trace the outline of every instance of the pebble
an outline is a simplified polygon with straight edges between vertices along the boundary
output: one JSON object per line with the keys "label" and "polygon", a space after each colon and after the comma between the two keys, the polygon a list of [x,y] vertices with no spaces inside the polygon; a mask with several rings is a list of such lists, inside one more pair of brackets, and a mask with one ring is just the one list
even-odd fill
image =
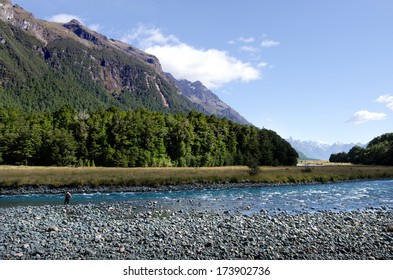
{"label": "pebble", "polygon": [[[112,259],[172,260],[203,259],[240,259],[244,260],[259,259],[295,260],[299,259],[318,260],[342,259],[351,260],[378,259],[393,260],[393,212],[379,209],[370,211],[303,213],[296,214],[284,213],[277,214],[264,211],[248,216],[234,212],[216,212],[187,210],[173,211],[148,208],[144,211],[137,211],[125,202],[110,204],[69,205],[66,210],[64,205],[50,206],[24,206],[1,208],[2,225],[0,231],[0,259],[5,260],[20,259],[29,260],[42,259],[46,260],[91,259],[107,260]],[[36,217],[45,217],[45,219],[36,219]]]}

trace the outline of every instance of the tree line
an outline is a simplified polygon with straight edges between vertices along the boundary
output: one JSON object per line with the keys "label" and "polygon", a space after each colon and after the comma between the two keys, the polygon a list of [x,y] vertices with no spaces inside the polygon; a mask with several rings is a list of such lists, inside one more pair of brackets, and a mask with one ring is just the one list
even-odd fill
{"label": "tree line", "polygon": [[331,155],[329,159],[330,162],[341,162],[357,164],[376,165],[393,165],[393,133],[387,133],[372,139],[365,148],[359,146],[355,146],[347,153],[343,152]]}
{"label": "tree line", "polygon": [[76,110],[69,106],[65,106],[54,112],[44,112],[24,113],[16,109],[0,109],[0,164],[40,166],[106,166],[117,167],[184,166],[196,167],[209,166],[246,165],[250,163],[260,165],[296,165],[298,153],[283,139],[273,131],[235,123],[227,120],[194,112],[187,114],[166,114],[140,109],[132,111],[121,111],[114,107],[87,113]]}

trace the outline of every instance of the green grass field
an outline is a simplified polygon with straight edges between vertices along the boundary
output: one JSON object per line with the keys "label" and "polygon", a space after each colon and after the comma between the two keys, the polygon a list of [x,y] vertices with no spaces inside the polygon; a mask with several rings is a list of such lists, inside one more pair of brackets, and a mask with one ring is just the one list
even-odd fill
{"label": "green grass field", "polygon": [[393,178],[393,167],[381,166],[341,165],[329,165],[325,163],[317,166],[277,167],[260,167],[260,173],[253,175],[248,174],[249,168],[240,166],[201,168],[112,168],[90,167],[81,168],[67,167],[44,167],[0,166],[0,187],[7,187],[48,185],[57,187],[104,186],[148,186],[171,185],[198,183],[223,183],[227,182],[238,183],[244,182],[279,183],[298,183],[319,182],[323,183],[349,180]]}

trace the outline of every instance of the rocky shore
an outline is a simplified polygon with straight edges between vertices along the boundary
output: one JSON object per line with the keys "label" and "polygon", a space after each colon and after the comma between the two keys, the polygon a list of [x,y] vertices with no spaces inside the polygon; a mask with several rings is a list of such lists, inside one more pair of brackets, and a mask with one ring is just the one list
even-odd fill
{"label": "rocky shore", "polygon": [[42,194],[63,194],[68,191],[72,193],[94,193],[99,192],[103,193],[122,192],[160,192],[169,191],[192,190],[221,189],[240,188],[268,186],[280,186],[299,185],[297,184],[279,184],[281,183],[273,184],[249,183],[224,183],[202,184],[195,183],[193,184],[163,185],[151,187],[151,186],[101,186],[94,186],[94,187],[87,185],[76,187],[58,187],[47,185],[34,186],[26,185],[28,186],[8,187],[0,187],[0,195]]}
{"label": "rocky shore", "polygon": [[135,207],[127,203],[97,204],[58,206],[35,206],[0,208],[0,259],[36,259],[55,260],[78,259],[98,259],[102,260],[119,259],[282,259],[290,260],[297,259],[367,259],[393,259],[393,212],[376,209],[372,211],[305,213],[293,215],[286,213],[275,215],[263,211],[255,215],[249,216],[224,212],[175,211],[158,209],[152,204],[143,211],[136,211]]}

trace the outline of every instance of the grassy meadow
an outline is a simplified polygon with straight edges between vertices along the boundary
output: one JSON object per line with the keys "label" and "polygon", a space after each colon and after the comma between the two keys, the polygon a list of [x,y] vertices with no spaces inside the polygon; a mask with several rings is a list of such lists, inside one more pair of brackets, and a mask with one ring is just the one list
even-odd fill
{"label": "grassy meadow", "polygon": [[370,166],[342,164],[329,164],[325,162],[312,163],[308,162],[302,164],[311,164],[304,166],[280,167],[259,167],[257,174],[249,175],[250,168],[243,166],[221,167],[191,168],[114,168],[92,167],[36,167],[14,166],[0,166],[0,187],[8,187],[49,185],[57,187],[108,186],[147,186],[174,185],[196,183],[222,183],[229,182],[233,183],[250,182],[256,182],[272,184],[277,183],[298,183],[319,182],[323,183],[349,180],[393,178],[393,167],[383,166]]}

